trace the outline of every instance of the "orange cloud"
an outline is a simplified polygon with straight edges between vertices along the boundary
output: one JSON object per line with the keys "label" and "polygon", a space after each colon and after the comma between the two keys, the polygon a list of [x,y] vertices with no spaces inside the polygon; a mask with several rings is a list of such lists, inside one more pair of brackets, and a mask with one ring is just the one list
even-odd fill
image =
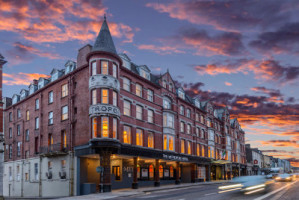
{"label": "orange cloud", "polygon": [[[9,1],[0,0],[0,30],[15,32],[20,34],[27,40],[39,43],[48,42],[62,42],[74,40],[86,41],[94,39],[99,31],[101,23],[97,20],[102,19],[107,10],[100,0],[98,1],[71,0],[51,1],[40,1],[36,0],[30,1],[15,0]],[[120,23],[118,24],[110,22],[111,34],[116,37],[123,39],[123,42],[133,42],[134,32],[139,29],[134,29],[127,25]]]}
{"label": "orange cloud", "polygon": [[225,82],[225,85],[230,86],[232,86],[232,83],[228,82]]}
{"label": "orange cloud", "polygon": [[174,53],[185,53],[184,51],[180,50],[176,47],[172,46],[158,46],[150,44],[140,44],[142,45],[137,45],[138,49],[145,50],[149,50],[162,55]]}
{"label": "orange cloud", "polygon": [[20,72],[16,74],[11,74],[3,73],[3,78],[4,76],[3,83],[3,84],[8,85],[28,85],[33,82],[31,81],[34,79],[39,79],[40,77],[45,78],[49,78],[49,75],[34,73],[26,73]]}
{"label": "orange cloud", "polygon": [[298,145],[297,141],[289,140],[271,140],[267,141],[262,141],[260,142],[264,145],[269,145],[277,147],[292,147],[299,148],[299,143]]}

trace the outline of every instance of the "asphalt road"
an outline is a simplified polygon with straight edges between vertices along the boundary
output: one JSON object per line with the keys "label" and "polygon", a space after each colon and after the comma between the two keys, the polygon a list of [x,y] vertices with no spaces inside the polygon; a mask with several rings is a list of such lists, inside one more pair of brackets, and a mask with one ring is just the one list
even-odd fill
{"label": "asphalt road", "polygon": [[218,187],[226,184],[202,185],[194,186],[186,188],[173,189],[160,191],[150,192],[143,194],[127,197],[119,197],[114,199],[129,200],[140,200],[144,199],[149,200],[155,200],[159,199],[168,200],[186,200],[190,199],[211,200],[257,200],[299,200],[299,180],[291,182],[275,182],[271,184],[267,190],[251,194],[246,195],[238,191],[221,192]]}

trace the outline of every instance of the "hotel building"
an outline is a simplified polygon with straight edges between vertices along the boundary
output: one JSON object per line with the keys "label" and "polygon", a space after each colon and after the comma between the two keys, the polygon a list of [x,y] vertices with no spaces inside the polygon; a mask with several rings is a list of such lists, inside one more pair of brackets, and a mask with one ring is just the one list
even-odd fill
{"label": "hotel building", "polygon": [[81,195],[100,191],[109,192],[113,189],[148,186],[159,186],[163,184],[177,184],[181,183],[227,179],[242,174],[242,170],[245,166],[245,136],[237,119],[231,119],[227,108],[216,109],[212,102],[189,97],[182,88],[177,88],[169,72],[162,75],[153,75],[147,66],[135,64],[126,54],[118,54],[111,36],[106,19],[104,19],[101,29],[93,46],[87,45],[78,50],[77,62],[67,61],[63,69],[53,69],[49,78],[41,78],[32,82],[27,89],[23,89],[20,93],[5,99],[4,123],[5,135],[4,192],[4,196],[29,196],[44,197]]}

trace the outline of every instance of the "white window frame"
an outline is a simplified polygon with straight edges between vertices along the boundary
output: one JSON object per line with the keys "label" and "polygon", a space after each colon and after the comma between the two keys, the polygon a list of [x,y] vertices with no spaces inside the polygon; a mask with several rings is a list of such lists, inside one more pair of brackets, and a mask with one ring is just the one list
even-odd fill
{"label": "white window frame", "polygon": [[149,89],[148,89],[147,93],[147,97],[148,101],[149,101],[153,102],[154,94],[153,90]]}
{"label": "white window frame", "polygon": [[154,123],[154,111],[150,109],[148,109],[148,122],[150,123]]}
{"label": "white window frame", "polygon": [[48,123],[49,125],[53,125],[53,111],[50,111],[48,114]]}
{"label": "white window frame", "polygon": [[126,100],[123,101],[124,103],[123,102],[124,106],[124,115],[129,116],[131,116],[131,102]]}
{"label": "white window frame", "polygon": [[[104,60],[102,60],[101,63],[101,74],[108,75],[109,73],[109,65],[108,61]],[[108,64],[107,65],[107,66],[105,69],[104,65],[105,67],[104,63]]]}
{"label": "white window frame", "polygon": [[93,76],[97,74],[97,66],[96,61],[93,61],[91,64],[91,75]]}
{"label": "white window frame", "polygon": [[137,83],[136,84],[136,95],[140,97],[142,97],[142,85]]}
{"label": "white window frame", "polygon": [[125,77],[123,77],[123,89],[129,92],[131,91],[131,83],[130,79],[129,79]]}
{"label": "white window frame", "polygon": [[136,105],[136,117],[137,119],[142,120],[143,118],[143,107],[139,105]]}
{"label": "white window frame", "polygon": [[62,115],[61,113],[61,119],[63,120],[67,120],[68,118],[68,105],[66,105],[62,107],[61,111]]}

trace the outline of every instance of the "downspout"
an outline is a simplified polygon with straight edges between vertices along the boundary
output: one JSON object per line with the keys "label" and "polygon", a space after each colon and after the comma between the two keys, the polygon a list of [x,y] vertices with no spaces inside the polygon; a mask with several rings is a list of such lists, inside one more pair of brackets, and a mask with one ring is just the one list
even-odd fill
{"label": "downspout", "polygon": [[[42,141],[41,138],[43,131],[43,124],[41,123],[42,121],[43,116],[42,111],[43,111],[42,107],[43,97],[42,93],[40,93],[39,110],[40,114],[39,127],[40,130],[39,135],[39,149],[40,147],[39,152],[40,150],[42,145]],[[42,197],[42,171],[41,173],[42,167],[41,168],[42,163],[42,158],[40,154],[40,151],[39,153],[40,162],[39,165],[39,197]]]}
{"label": "downspout", "polygon": [[70,139],[70,143],[69,141],[70,147],[69,151],[70,153],[70,167],[69,172],[70,176],[69,185],[69,196],[73,196],[74,194],[74,165],[73,161],[74,163],[73,142],[73,116],[74,112],[73,105],[73,101],[74,89],[73,85],[74,78],[73,76],[69,76],[69,83],[70,93],[69,97],[70,117],[69,121]]}

